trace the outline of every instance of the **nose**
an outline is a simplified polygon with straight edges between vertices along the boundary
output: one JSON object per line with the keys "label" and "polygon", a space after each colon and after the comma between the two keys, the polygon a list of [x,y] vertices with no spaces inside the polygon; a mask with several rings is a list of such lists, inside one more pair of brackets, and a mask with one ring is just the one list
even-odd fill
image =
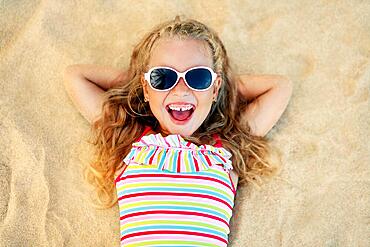
{"label": "nose", "polygon": [[172,92],[173,93],[177,95],[182,96],[190,94],[190,90],[191,90],[186,84],[183,78],[181,77],[180,77],[178,82],[175,87],[171,90]]}

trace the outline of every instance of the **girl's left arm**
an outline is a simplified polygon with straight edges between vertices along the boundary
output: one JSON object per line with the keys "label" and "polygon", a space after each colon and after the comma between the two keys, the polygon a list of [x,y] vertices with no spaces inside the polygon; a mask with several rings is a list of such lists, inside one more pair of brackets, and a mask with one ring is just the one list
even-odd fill
{"label": "girl's left arm", "polygon": [[293,85],[290,79],[281,75],[239,75],[240,80],[238,80],[238,90],[243,97],[249,102],[245,111],[241,118],[241,121],[247,121],[251,129],[251,134],[259,136],[264,136],[269,132],[279,119],[285,110],[289,102],[293,89]]}

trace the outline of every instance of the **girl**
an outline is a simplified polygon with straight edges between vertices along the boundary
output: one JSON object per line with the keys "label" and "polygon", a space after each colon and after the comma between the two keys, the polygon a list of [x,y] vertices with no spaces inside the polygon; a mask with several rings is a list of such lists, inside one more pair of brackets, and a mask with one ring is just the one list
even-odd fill
{"label": "girl", "polygon": [[285,76],[269,75],[258,76],[246,75],[234,76],[225,48],[216,32],[198,21],[190,19],[181,20],[177,15],[176,19],[158,25],[141,40],[134,48],[128,70],[117,70],[111,67],[83,64],[67,66],[64,76],[65,87],[74,104],[85,118],[91,123],[96,149],[95,159],[85,169],[85,178],[96,187],[100,204],[110,208],[118,202],[120,213],[121,246],[128,246],[214,246],[227,246],[230,222],[238,180],[241,184],[249,182],[259,186],[263,178],[273,177],[279,169],[279,164],[273,164],[268,159],[271,150],[264,136],[275,124],[287,106],[292,90],[292,83]]}

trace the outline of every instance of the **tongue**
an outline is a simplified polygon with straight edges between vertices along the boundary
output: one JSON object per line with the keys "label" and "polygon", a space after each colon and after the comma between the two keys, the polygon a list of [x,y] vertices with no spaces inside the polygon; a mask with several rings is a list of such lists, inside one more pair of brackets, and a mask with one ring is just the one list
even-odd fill
{"label": "tongue", "polygon": [[192,114],[192,110],[181,111],[171,110],[170,113],[174,119],[179,120],[177,121],[182,121],[186,119]]}

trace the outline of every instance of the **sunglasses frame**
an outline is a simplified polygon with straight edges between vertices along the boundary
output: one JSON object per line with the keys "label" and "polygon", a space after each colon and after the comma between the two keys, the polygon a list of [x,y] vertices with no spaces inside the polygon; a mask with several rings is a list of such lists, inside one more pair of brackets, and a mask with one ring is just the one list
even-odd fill
{"label": "sunglasses frame", "polygon": [[[148,72],[144,73],[144,77],[145,79],[153,90],[161,92],[169,91],[175,87],[178,83],[181,77],[185,80],[184,81],[188,88],[195,91],[206,91],[210,88],[211,88],[215,81],[218,75],[218,74],[213,71],[210,67],[204,66],[197,66],[190,68],[187,70],[183,72],[179,72],[175,69],[170,67],[162,66],[155,66],[157,67],[152,67]],[[177,73],[177,79],[173,86],[167,89],[158,89],[154,88],[150,82],[150,76],[151,72],[156,69],[169,69]],[[185,76],[187,72],[197,68],[201,68],[206,69],[211,72],[212,80],[210,86],[205,89],[195,89],[190,86],[186,80]]]}

